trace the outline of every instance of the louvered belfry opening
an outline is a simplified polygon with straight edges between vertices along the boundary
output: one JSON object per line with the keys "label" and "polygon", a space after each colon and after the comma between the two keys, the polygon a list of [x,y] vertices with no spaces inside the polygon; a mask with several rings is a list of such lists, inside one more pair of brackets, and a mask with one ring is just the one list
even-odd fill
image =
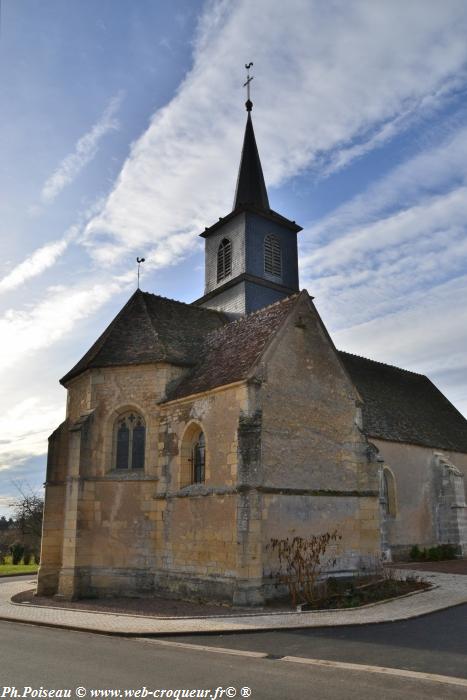
{"label": "louvered belfry opening", "polygon": [[225,238],[221,242],[218,249],[217,262],[217,282],[219,282],[231,275],[232,271],[232,260],[231,243],[229,239]]}
{"label": "louvered belfry opening", "polygon": [[264,243],[264,269],[266,273],[279,277],[282,277],[282,260],[280,243],[277,237],[273,235],[266,235]]}

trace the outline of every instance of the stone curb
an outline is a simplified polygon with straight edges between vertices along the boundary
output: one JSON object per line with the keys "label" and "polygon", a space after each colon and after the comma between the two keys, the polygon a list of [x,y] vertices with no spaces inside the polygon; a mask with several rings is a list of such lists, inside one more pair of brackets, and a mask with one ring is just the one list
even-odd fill
{"label": "stone curb", "polygon": [[467,576],[426,572],[433,585],[430,589],[352,609],[335,611],[291,612],[240,614],[236,616],[170,618],[135,616],[119,613],[79,611],[60,608],[51,608],[11,602],[9,597],[24,590],[24,584],[17,581],[0,586],[0,620],[87,632],[130,637],[159,636],[170,636],[184,634],[196,634],[246,632],[274,630],[316,628],[376,624],[416,618],[435,612],[467,603]]}
{"label": "stone curb", "polygon": [[29,607],[41,610],[52,610],[67,611],[75,613],[89,613],[99,615],[122,616],[134,619],[147,619],[164,621],[165,620],[206,620],[222,618],[228,620],[240,617],[245,618],[276,617],[287,615],[294,615],[301,616],[307,614],[319,615],[321,613],[340,613],[347,610],[362,610],[381,605],[431,591],[439,586],[431,585],[428,589],[414,591],[395,597],[389,598],[359,606],[355,608],[338,608],[320,609],[309,611],[296,610],[245,612],[228,614],[219,616],[213,615],[158,616],[156,615],[147,616],[140,614],[135,614],[119,612],[112,612],[101,610],[94,611],[85,609],[73,608],[68,608],[61,606],[44,606],[26,602],[22,603],[17,602],[10,599],[10,604],[21,608],[25,608]]}

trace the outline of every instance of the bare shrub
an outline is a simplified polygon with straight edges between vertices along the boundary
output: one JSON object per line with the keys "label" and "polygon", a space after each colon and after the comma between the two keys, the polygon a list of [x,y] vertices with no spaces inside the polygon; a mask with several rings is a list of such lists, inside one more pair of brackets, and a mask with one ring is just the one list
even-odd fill
{"label": "bare shrub", "polygon": [[278,555],[278,569],[271,574],[281,583],[287,585],[293,607],[302,602],[312,603],[316,596],[318,580],[324,569],[328,570],[336,565],[336,556],[325,556],[330,544],[334,544],[343,538],[336,531],[311,536],[307,538],[296,536],[291,539],[287,538],[283,539],[272,538],[268,547]]}

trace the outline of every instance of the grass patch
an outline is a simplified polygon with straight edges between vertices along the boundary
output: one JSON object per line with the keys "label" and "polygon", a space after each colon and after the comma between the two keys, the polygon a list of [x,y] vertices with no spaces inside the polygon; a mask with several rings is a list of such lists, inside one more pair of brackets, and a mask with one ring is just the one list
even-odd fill
{"label": "grass patch", "polygon": [[0,564],[0,576],[12,576],[20,574],[32,574],[37,573],[39,567],[36,563],[25,564],[22,562],[18,564],[13,565],[11,561],[11,556],[6,556],[4,564]]}

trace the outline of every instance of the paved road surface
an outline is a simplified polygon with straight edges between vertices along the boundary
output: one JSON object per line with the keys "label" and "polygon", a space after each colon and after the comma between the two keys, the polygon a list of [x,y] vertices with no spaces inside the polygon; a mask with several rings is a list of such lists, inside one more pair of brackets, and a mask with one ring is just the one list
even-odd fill
{"label": "paved road surface", "polygon": [[[444,683],[364,672],[312,666],[276,660],[209,652],[195,647],[188,649],[161,645],[155,640],[137,640],[0,622],[0,677],[2,686],[15,686],[21,694],[24,686],[52,688],[70,688],[74,691],[77,686],[86,687],[90,699],[90,689],[102,688],[124,690],[141,688],[145,685],[148,689],[211,688],[223,687],[237,688],[237,697],[241,697],[241,688],[250,687],[252,700],[308,700],[315,697],[321,700],[360,700],[364,698],[419,700],[466,698],[467,688]],[[231,647],[234,641],[233,636],[228,639]]]}
{"label": "paved road surface", "polygon": [[171,636],[166,639],[177,641],[247,650],[263,651],[273,655],[291,655],[392,667],[467,678],[467,604],[407,621],[363,626],[352,626],[324,629],[305,629],[233,634],[213,634],[198,636]]}

